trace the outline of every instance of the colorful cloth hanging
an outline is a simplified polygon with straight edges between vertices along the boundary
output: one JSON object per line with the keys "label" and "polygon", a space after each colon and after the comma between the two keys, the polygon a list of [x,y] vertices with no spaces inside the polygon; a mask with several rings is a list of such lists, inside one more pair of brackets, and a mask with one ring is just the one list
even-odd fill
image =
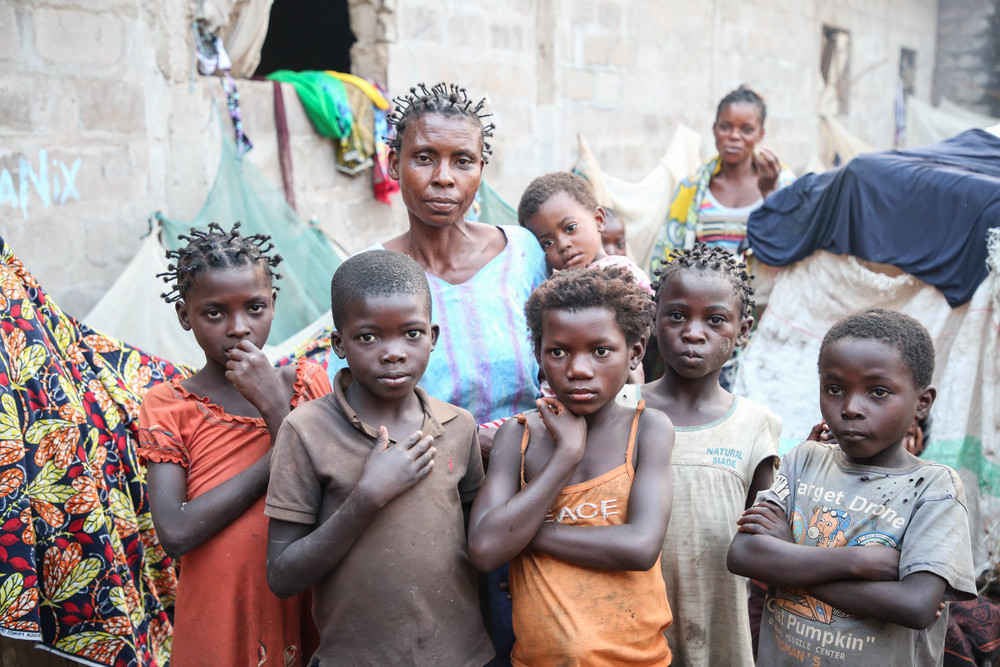
{"label": "colorful cloth hanging", "polygon": [[288,70],[279,70],[267,75],[268,79],[291,83],[295,88],[310,119],[320,134],[339,140],[351,132],[353,117],[343,83],[338,79],[320,71],[308,71],[296,72]]}
{"label": "colorful cloth hanging", "polygon": [[48,649],[87,664],[132,667],[166,665],[170,657],[172,607],[177,582],[171,560],[163,551],[154,532],[145,487],[145,471],[137,459],[135,445],[139,405],[148,387],[169,378],[186,376],[191,372],[96,332],[63,313],[28,273],[10,248],[0,239],[0,540],[0,635],[42,642]]}

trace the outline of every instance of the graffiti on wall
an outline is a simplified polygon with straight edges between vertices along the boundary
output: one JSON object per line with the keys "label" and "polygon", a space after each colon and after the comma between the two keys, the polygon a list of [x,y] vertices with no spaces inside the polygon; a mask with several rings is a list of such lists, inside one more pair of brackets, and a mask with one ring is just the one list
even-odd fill
{"label": "graffiti on wall", "polygon": [[17,177],[16,181],[7,168],[0,169],[0,212],[9,204],[15,209],[21,208],[23,217],[27,220],[29,207],[40,203],[45,210],[54,205],[60,205],[74,199],[79,201],[80,197],[76,187],[76,180],[81,164],[81,159],[77,158],[69,165],[58,159],[52,159],[50,164],[46,150],[41,148],[38,155],[38,170],[23,155],[18,159]]}

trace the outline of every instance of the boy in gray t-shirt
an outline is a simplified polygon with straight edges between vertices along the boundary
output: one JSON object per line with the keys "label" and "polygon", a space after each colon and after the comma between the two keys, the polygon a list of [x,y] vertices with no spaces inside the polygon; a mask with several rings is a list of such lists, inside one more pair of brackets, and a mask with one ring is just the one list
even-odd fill
{"label": "boy in gray t-shirt", "polygon": [[[761,625],[758,665],[942,665],[947,618],[940,618],[939,605],[943,600],[964,600],[976,597],[965,495],[958,475],[946,466],[923,461],[906,451],[902,441],[911,423],[929,412],[937,391],[930,385],[934,361],[933,345],[927,331],[913,318],[891,311],[875,309],[851,316],[835,325],[824,338],[819,355],[820,405],[827,431],[813,431],[819,441],[807,440],[786,455],[772,488],[758,495],[758,503],[744,513],[729,552],[730,571],[764,581],[770,585]],[[841,547],[836,551],[813,547]]]}

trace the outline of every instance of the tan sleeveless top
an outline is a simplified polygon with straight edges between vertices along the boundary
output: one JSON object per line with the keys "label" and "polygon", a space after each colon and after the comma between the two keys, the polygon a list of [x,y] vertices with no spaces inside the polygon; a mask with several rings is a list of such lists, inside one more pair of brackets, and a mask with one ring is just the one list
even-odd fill
{"label": "tan sleeveless top", "polygon": [[[603,571],[574,565],[528,548],[516,557],[510,564],[510,584],[513,600],[513,623],[516,640],[511,657],[513,664],[519,666],[556,665],[565,666],[670,665],[672,654],[662,633],[672,622],[659,560],[649,571]],[[593,479],[564,487],[544,521],[582,526],[620,525],[626,523],[629,498],[634,472],[632,461],[639,417],[645,406],[641,400],[632,422],[623,464]],[[525,486],[524,459],[529,440],[529,430],[522,414],[517,417],[524,426],[521,448],[521,486]]]}

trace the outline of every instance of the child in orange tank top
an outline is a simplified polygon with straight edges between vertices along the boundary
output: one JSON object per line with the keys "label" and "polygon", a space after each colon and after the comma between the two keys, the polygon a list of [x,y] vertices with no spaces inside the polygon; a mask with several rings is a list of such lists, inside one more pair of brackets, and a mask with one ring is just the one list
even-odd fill
{"label": "child in orange tank top", "polygon": [[511,657],[514,665],[669,665],[672,657],[662,633],[672,620],[659,565],[659,551],[669,518],[671,496],[670,473],[673,427],[664,413],[640,405],[635,410],[616,404],[615,398],[642,357],[654,312],[650,295],[627,275],[616,271],[572,269],[560,273],[535,290],[525,307],[535,352],[556,397],[539,399],[537,409],[503,425],[497,434],[485,483],[473,507],[469,530],[470,558],[483,571],[510,560],[516,643]]}

